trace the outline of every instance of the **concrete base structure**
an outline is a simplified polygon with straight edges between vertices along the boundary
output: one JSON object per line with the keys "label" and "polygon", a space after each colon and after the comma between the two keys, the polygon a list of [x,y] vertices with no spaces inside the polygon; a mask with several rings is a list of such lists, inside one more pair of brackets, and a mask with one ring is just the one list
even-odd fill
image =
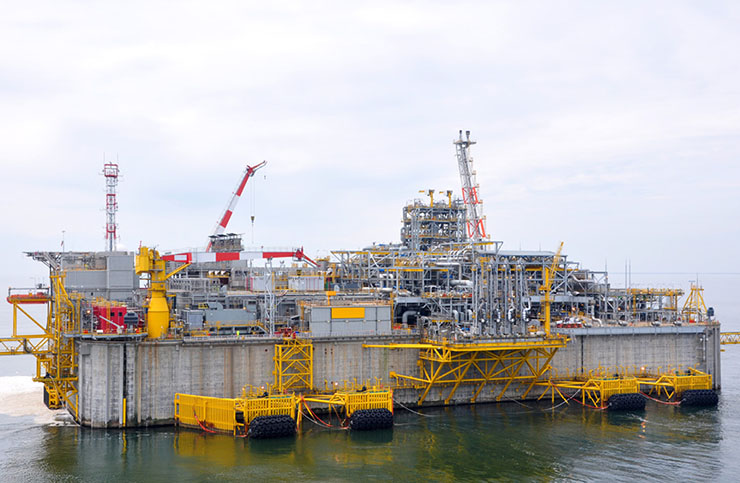
{"label": "concrete base structure", "polygon": [[[244,385],[265,386],[273,382],[274,348],[279,339],[210,339],[166,341],[77,341],[79,414],[81,424],[93,427],[144,426],[173,424],[174,396],[177,392],[216,397],[238,397]],[[571,339],[566,348],[560,349],[553,360],[553,367],[558,375],[573,374],[602,367],[696,368],[713,375],[715,388],[720,388],[720,328],[713,326],[566,329],[560,330]],[[418,375],[418,350],[407,349],[363,348],[362,344],[406,343],[415,341],[415,336],[376,336],[378,337],[314,338],[314,387],[325,388],[346,380],[361,382],[378,379],[388,385],[390,371],[410,375]],[[394,398],[405,405],[415,405],[419,395],[416,389],[397,389]],[[433,388],[424,405],[443,404],[450,388]],[[460,386],[451,404],[468,403],[473,391],[472,387]],[[504,398],[519,397],[525,389],[512,383]],[[478,402],[493,401],[495,394],[487,387],[478,398]],[[535,398],[542,391],[534,391],[530,395]],[[122,414],[126,399],[126,415]]]}

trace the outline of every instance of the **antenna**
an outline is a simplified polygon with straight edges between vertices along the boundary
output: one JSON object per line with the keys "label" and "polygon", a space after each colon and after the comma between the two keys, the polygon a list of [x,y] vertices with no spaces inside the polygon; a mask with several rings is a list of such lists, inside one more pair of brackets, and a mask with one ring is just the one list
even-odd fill
{"label": "antenna", "polygon": [[116,213],[118,211],[117,198],[117,189],[119,174],[119,165],[116,163],[104,163],[103,174],[105,176],[106,184],[106,250],[111,252],[116,251],[117,230]]}

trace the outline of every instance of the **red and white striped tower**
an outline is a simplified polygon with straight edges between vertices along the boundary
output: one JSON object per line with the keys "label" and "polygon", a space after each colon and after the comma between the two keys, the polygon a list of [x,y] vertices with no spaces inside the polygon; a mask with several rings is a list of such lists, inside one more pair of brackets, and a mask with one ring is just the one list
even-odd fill
{"label": "red and white striped tower", "polygon": [[118,183],[119,171],[118,163],[105,163],[103,171],[106,182],[106,237],[106,244],[107,250],[111,252],[116,250],[117,232],[116,213],[118,209],[116,192]]}
{"label": "red and white striped tower", "polygon": [[[227,226],[247,182],[256,171],[266,165],[266,161],[264,161],[254,166],[247,166],[243,175],[227,206],[216,225],[211,236],[223,234]],[[208,253],[211,249],[211,241],[209,240],[206,250]]]}

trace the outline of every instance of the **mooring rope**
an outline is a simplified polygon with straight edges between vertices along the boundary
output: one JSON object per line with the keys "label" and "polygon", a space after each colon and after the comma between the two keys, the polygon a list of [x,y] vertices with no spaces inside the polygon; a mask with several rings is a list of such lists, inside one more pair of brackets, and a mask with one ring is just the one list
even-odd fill
{"label": "mooring rope", "polygon": [[393,402],[410,412],[424,417],[439,417],[435,415],[429,415],[418,412],[411,409],[406,406],[398,401],[394,399],[393,398]]}
{"label": "mooring rope", "polygon": [[590,405],[586,403],[582,402],[577,399],[575,399],[575,401],[584,406],[587,407],[597,410],[604,410],[608,408],[608,406],[599,407]]}
{"label": "mooring rope", "polygon": [[305,407],[312,416],[328,428],[333,428],[343,430],[349,429],[349,426],[335,426],[325,422],[314,413],[308,405],[304,404]]}
{"label": "mooring rope", "polygon": [[682,403],[679,401],[675,402],[663,401],[652,397],[645,393],[641,392],[639,393],[650,400],[663,404],[668,405],[678,406]]}
{"label": "mooring rope", "polygon": [[217,432],[208,428],[201,422],[197,416],[195,409],[193,409],[194,416],[199,425],[204,431],[215,434]]}
{"label": "mooring rope", "polygon": [[550,408],[545,409],[542,411],[549,411],[554,410],[567,403],[572,399],[579,393],[577,392],[573,394],[569,397],[570,398],[565,399],[559,404]]}

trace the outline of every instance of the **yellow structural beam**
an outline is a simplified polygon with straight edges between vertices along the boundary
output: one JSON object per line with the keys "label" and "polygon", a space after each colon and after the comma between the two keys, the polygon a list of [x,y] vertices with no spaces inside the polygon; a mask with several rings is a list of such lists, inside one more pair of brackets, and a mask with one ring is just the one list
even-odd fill
{"label": "yellow structural beam", "polygon": [[681,311],[682,315],[691,322],[701,322],[705,320],[707,311],[703,296],[703,288],[692,283],[690,292],[685,302]]}
{"label": "yellow structural beam", "polygon": [[649,374],[645,372],[632,376],[624,375],[616,375],[612,377],[575,377],[571,379],[564,379],[552,378],[546,381],[539,381],[536,385],[546,387],[538,400],[549,394],[554,403],[556,396],[565,401],[569,401],[579,395],[582,403],[602,407],[612,395],[648,391],[648,394],[671,399],[681,395],[685,390],[712,389],[712,376],[708,374],[690,367],[686,372],[671,371],[661,374]]}
{"label": "yellow structural beam", "polygon": [[444,401],[448,405],[461,385],[472,385],[474,389],[470,402],[475,402],[486,384],[502,385],[495,399],[500,400],[513,382],[528,385],[521,398],[526,397],[536,382],[542,379],[544,374],[551,369],[550,363],[557,350],[566,344],[566,338],[551,338],[547,339],[464,344],[428,342],[413,344],[366,345],[362,347],[382,347],[392,349],[420,349],[419,358],[420,376],[401,375],[393,372],[389,375],[401,386],[418,388],[422,391],[417,403],[421,405],[434,387],[451,387]]}
{"label": "yellow structural beam", "polygon": [[545,391],[541,394],[538,400],[550,393],[553,403],[556,394],[566,401],[572,399],[573,395],[567,398],[563,393],[563,390],[575,390],[575,396],[580,392],[582,403],[602,407],[612,395],[619,394],[636,393],[640,390],[638,378],[633,377],[612,377],[608,378],[590,378],[586,380],[572,379],[574,380],[550,380],[536,383],[537,385],[546,387]]}
{"label": "yellow structural beam", "polygon": [[640,385],[649,387],[650,394],[662,395],[669,399],[675,396],[680,396],[685,390],[711,389],[713,384],[713,380],[711,375],[690,367],[685,373],[676,372],[659,375],[646,375],[638,377]]}
{"label": "yellow structural beam", "polygon": [[310,340],[306,339],[300,339],[284,338],[282,344],[275,344],[274,367],[274,387],[278,392],[283,393],[289,390],[311,390],[313,387],[313,346]]}
{"label": "yellow structural beam", "polygon": [[550,337],[551,319],[551,307],[553,299],[551,293],[556,271],[557,271],[559,265],[563,246],[563,242],[561,242],[553,259],[551,266],[545,268],[543,275],[543,285],[539,288],[543,293],[542,301],[543,309],[543,328],[546,336]]}
{"label": "yellow structural beam", "polygon": [[0,356],[5,355],[28,355],[41,356],[49,353],[48,347],[48,343],[50,339],[47,334],[37,334],[33,335],[23,335],[15,337],[4,338],[0,338]]}
{"label": "yellow structural beam", "polygon": [[542,339],[538,338],[527,339],[496,341],[498,342],[474,342],[462,343],[443,341],[439,342],[434,340],[424,340],[418,343],[365,344],[362,347],[369,348],[408,349],[433,349],[446,348],[453,352],[471,352],[485,350],[514,350],[538,348],[564,348],[568,340],[562,336]]}
{"label": "yellow structural beam", "polygon": [[[0,338],[0,355],[32,355],[36,357],[36,374],[33,380],[44,384],[45,398],[50,408],[60,408],[66,406],[77,420],[77,368],[74,341],[70,335],[75,333],[79,330],[80,298],[78,294],[69,295],[64,286],[65,271],[54,270],[50,276],[50,289],[47,295],[9,296],[7,300],[13,307],[13,316],[12,337]],[[37,320],[21,306],[26,304],[46,305],[46,323]],[[19,316],[23,316],[35,326],[39,332],[28,334],[18,334]]]}
{"label": "yellow structural beam", "polygon": [[720,344],[740,344],[740,332],[721,332],[720,335]]}
{"label": "yellow structural beam", "polygon": [[342,406],[347,417],[351,416],[355,411],[370,409],[387,409],[393,413],[393,392],[389,389],[378,389],[374,387],[366,391],[347,392],[339,391],[329,394],[320,394],[302,397],[301,401],[305,403],[310,402],[321,404]]}

